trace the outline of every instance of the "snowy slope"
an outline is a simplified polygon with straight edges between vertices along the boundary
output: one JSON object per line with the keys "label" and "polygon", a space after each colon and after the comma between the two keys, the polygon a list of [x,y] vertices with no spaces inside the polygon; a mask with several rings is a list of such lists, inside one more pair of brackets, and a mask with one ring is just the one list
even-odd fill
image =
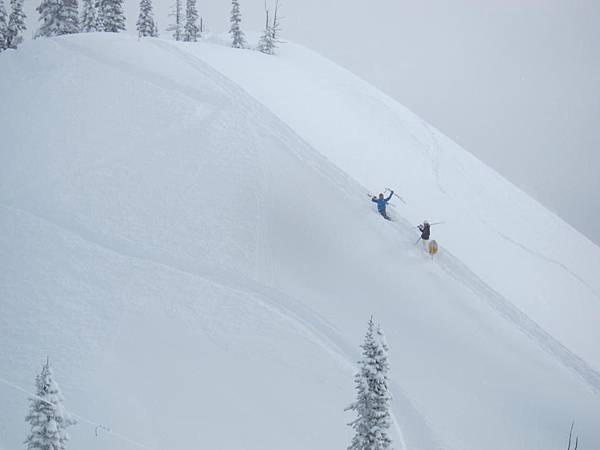
{"label": "snowy slope", "polygon": [[[195,53],[238,83],[275,113],[321,153],[365,186],[375,191],[393,185],[408,202],[407,206],[400,204],[399,213],[416,224],[424,219],[447,222],[434,230],[434,237],[494,289],[509,299],[560,340],[600,369],[600,349],[594,337],[600,315],[600,248],[556,216],[404,107],[347,71],[304,48],[290,44],[282,47],[280,56],[274,59],[248,52],[242,56],[208,45]],[[237,70],[243,63],[244,71]]]}
{"label": "snowy slope", "polygon": [[[436,161],[419,139],[427,139],[403,110],[340,69],[296,46],[280,59],[211,45],[187,45],[106,34],[39,40],[0,56],[0,127],[3,143],[0,155],[0,378],[29,389],[44,356],[51,356],[69,408],[85,418],[72,432],[71,448],[107,448],[332,449],[346,446],[351,436],[344,407],[353,399],[353,363],[370,313],[383,324],[391,350],[395,449],[560,449],[571,419],[589,448],[600,446],[597,358],[596,349],[580,344],[577,337],[597,342],[598,334],[583,320],[597,313],[596,303],[558,269],[502,240],[488,242],[495,256],[476,251],[480,230],[469,237],[449,203],[486,218],[493,214],[543,218],[562,240],[574,235],[564,225],[435,132],[441,147]],[[414,247],[413,222],[428,212],[418,187],[440,176],[428,199],[448,225],[435,230],[447,251],[434,263]],[[0,383],[0,449],[18,448],[26,433],[26,394]],[[388,183],[400,187],[409,204],[404,210],[397,204],[395,223],[385,223],[373,211],[364,190]],[[598,251],[588,249],[576,235],[572,245],[590,266],[588,273],[569,248],[558,245],[552,256],[590,284]],[[519,267],[531,267],[555,289],[546,306],[519,312],[527,306],[521,291],[532,292],[536,280],[514,277]],[[559,288],[571,292],[571,308],[587,316],[561,330],[553,320],[562,300]],[[290,85],[261,88],[279,70]],[[349,119],[362,117],[368,103],[372,130]],[[494,284],[510,275],[516,292]],[[326,120],[328,113],[340,114],[343,101],[346,121]],[[100,430],[86,421],[111,427],[113,434]],[[357,144],[370,138],[370,155]],[[236,60],[242,69],[238,78],[230,67]],[[563,311],[566,320],[579,320],[573,311]],[[478,189],[483,176],[489,176],[486,191]],[[515,229],[495,224],[508,237]],[[358,143],[343,153],[346,140]],[[302,96],[310,107],[298,109]]]}

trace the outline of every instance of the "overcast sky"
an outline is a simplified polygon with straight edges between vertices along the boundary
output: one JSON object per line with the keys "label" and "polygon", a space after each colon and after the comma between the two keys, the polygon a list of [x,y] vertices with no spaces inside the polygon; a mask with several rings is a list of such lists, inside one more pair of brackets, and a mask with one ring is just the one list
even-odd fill
{"label": "overcast sky", "polygon": [[[596,242],[600,241],[600,0],[282,0],[284,37],[312,48],[356,73],[398,100],[539,200]],[[212,32],[227,31],[230,0],[198,0],[198,7]],[[246,29],[257,30],[262,27],[264,0],[240,0]],[[159,25],[162,30],[170,22],[167,16],[173,0],[154,0]],[[129,28],[134,30],[138,1],[127,0]],[[38,0],[25,0],[30,17],[37,16],[33,11]]]}

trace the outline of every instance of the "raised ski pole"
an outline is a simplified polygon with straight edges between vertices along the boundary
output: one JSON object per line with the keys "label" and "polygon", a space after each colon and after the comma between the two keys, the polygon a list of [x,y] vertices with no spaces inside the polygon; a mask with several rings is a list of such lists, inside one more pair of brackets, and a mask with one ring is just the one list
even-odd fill
{"label": "raised ski pole", "polygon": [[393,192],[393,195],[397,197],[402,203],[406,204],[406,203],[403,198],[398,195],[389,188],[386,188],[386,192],[387,191]]}
{"label": "raised ski pole", "polygon": [[[431,226],[440,224],[444,224],[447,222],[441,221],[443,222],[438,222],[428,224]],[[416,226],[413,228],[419,228],[420,225]]]}

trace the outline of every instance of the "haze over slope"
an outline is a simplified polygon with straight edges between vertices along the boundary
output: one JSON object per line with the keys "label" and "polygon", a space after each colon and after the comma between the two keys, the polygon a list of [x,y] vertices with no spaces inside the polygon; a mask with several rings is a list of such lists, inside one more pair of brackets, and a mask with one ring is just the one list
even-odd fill
{"label": "haze over slope", "polygon": [[[107,34],[39,40],[0,57],[1,133],[6,144],[0,154],[0,303],[0,377],[28,387],[45,355],[51,356],[69,408],[151,448],[328,449],[348,445],[350,416],[342,410],[353,399],[353,366],[368,317],[373,314],[385,329],[391,350],[395,447],[421,449],[545,449],[559,447],[573,418],[589,446],[600,445],[600,432],[596,429],[599,358],[592,318],[597,312],[599,250],[577,234],[565,247],[552,242],[575,234],[568,227],[391,100],[354,77],[305,50],[292,46],[277,58],[205,44],[187,45]],[[0,385],[0,448],[18,448],[26,433],[24,394]],[[415,248],[413,222],[434,213],[448,224],[435,230],[445,251],[433,262]],[[364,192],[387,184],[399,187],[408,206],[397,205],[395,223],[384,222],[373,210]],[[72,447],[130,449],[136,445],[82,423],[72,431]],[[547,220],[552,233],[536,234],[535,221]],[[525,248],[506,241],[524,233]],[[569,309],[563,309],[564,293],[571,293]]]}

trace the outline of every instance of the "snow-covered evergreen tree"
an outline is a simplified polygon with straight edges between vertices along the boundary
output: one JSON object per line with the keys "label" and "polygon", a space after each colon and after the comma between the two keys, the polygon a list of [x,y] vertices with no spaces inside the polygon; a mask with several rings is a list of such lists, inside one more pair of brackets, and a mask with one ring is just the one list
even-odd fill
{"label": "snow-covered evergreen tree", "polygon": [[62,0],[42,0],[41,4],[35,9],[40,15],[39,21],[41,22],[40,28],[36,31],[35,37],[46,37],[60,34],[59,31],[58,17],[62,8]]}
{"label": "snow-covered evergreen tree", "polygon": [[96,31],[104,31],[103,20],[102,0],[95,0],[94,3],[94,8],[95,6],[97,20],[96,21]]}
{"label": "snow-covered evergreen tree", "polygon": [[126,28],[125,23],[125,18],[123,4],[123,0],[101,0],[99,11],[102,27],[101,25],[102,31],[109,32],[116,32],[125,31]]}
{"label": "snow-covered evergreen tree", "polygon": [[200,29],[198,25],[198,12],[196,6],[196,0],[187,0],[186,5],[186,10],[184,31],[183,38],[184,41],[192,42],[196,42],[200,34]]}
{"label": "snow-covered evergreen tree", "polygon": [[273,54],[274,50],[274,44],[272,41],[272,33],[269,15],[269,10],[265,7],[266,20],[265,29],[259,40],[257,48],[260,52],[267,54]]}
{"label": "snow-covered evergreen tree", "polygon": [[4,51],[7,47],[8,27],[8,20],[6,10],[4,3],[4,0],[0,0],[0,52]]}
{"label": "snow-covered evergreen tree", "polygon": [[39,12],[41,25],[34,37],[48,37],[75,33],[79,32],[79,25],[78,4],[77,0],[42,0],[41,4],[35,10]]}
{"label": "snow-covered evergreen tree", "polygon": [[29,399],[30,403],[30,409],[29,413],[26,417],[26,421],[30,423],[31,427],[31,431],[25,442],[28,450],[64,450],[69,437],[66,431],[67,427],[76,424],[64,410],[62,395],[58,386],[54,380],[52,371],[48,359],[42,369],[41,373],[36,376],[36,396]]}
{"label": "snow-covered evergreen tree", "polygon": [[92,32],[101,31],[98,29],[99,21],[98,13],[95,0],[82,0],[82,14],[80,24],[81,22],[81,32]]}
{"label": "snow-covered evergreen tree", "polygon": [[19,44],[24,40],[22,34],[26,27],[25,22],[26,16],[23,10],[23,0],[10,0],[11,11],[9,16],[6,43],[6,47],[16,49]]}
{"label": "snow-covered evergreen tree", "polygon": [[273,23],[271,25],[269,18],[269,10],[265,7],[266,21],[265,29],[259,41],[257,49],[266,54],[274,54],[279,42],[280,28],[280,24],[278,16],[278,2],[276,2],[273,19]]}
{"label": "snow-covered evergreen tree", "polygon": [[72,34],[80,32],[79,19],[79,15],[78,0],[63,0],[64,9],[65,13],[64,26],[62,29],[62,34]]}
{"label": "snow-covered evergreen tree", "polygon": [[167,31],[173,31],[173,38],[178,41],[182,40],[183,38],[184,17],[182,5],[182,0],[175,0],[174,6],[170,16],[174,18],[174,23],[168,26]]}
{"label": "snow-covered evergreen tree", "polygon": [[241,29],[240,24],[242,20],[240,9],[239,0],[232,0],[232,6],[230,22],[231,22],[231,27],[229,31],[231,35],[232,39],[232,47],[237,48],[244,48],[246,45],[245,35]]}
{"label": "snow-covered evergreen tree", "polygon": [[139,37],[156,37],[157,29],[153,17],[152,4],[152,0],[140,0],[140,10],[138,20],[136,25],[137,27]]}
{"label": "snow-covered evergreen tree", "polygon": [[357,400],[347,409],[356,411],[357,418],[349,424],[356,431],[348,450],[385,450],[391,448],[391,440],[387,433],[391,423],[390,409],[391,397],[388,386],[388,375],[389,367],[387,354],[388,348],[380,327],[375,328],[372,317],[368,324],[368,328],[364,342],[361,346],[363,359],[359,362],[359,371],[355,377],[355,381],[357,393]]}

